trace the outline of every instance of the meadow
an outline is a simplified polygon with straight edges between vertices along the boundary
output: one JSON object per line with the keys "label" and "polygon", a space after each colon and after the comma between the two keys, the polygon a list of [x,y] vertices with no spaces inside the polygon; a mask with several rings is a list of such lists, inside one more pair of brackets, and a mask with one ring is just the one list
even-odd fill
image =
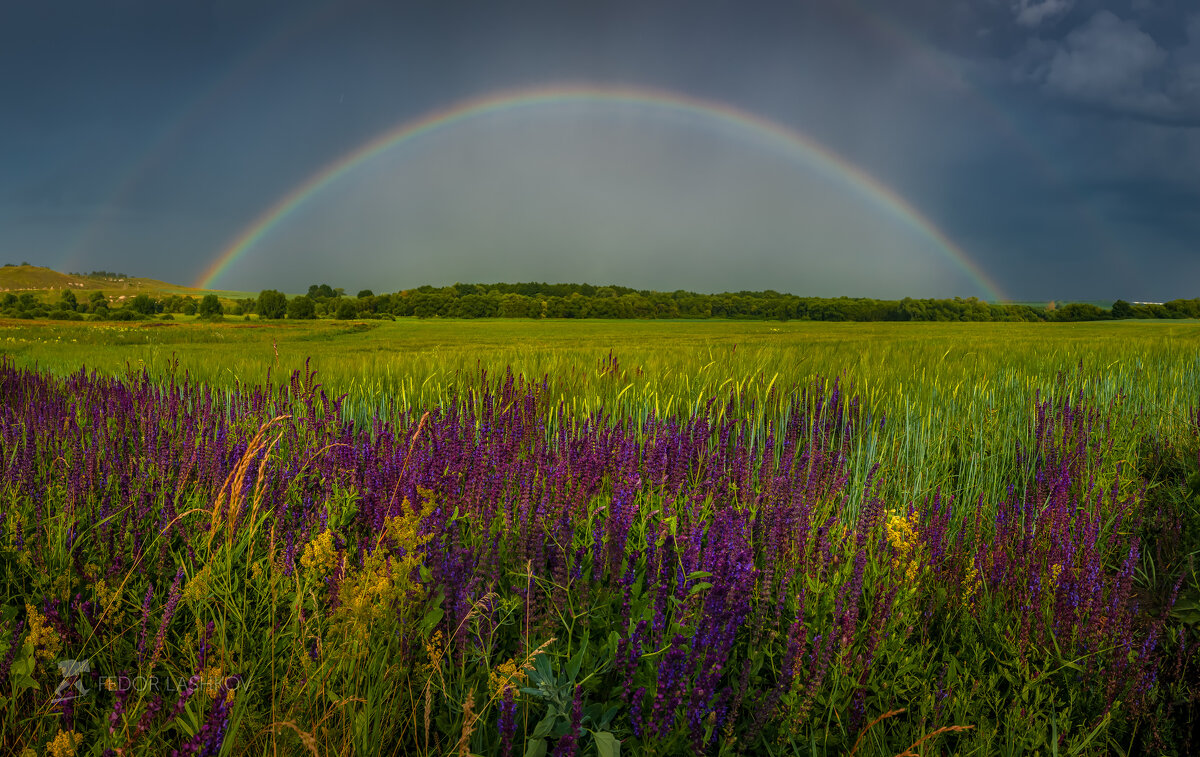
{"label": "meadow", "polygon": [[[41,754],[620,754],[1187,754],[1192,747],[1200,592],[1192,561],[1200,540],[1200,326],[1192,322],[1002,323],[861,323],[519,320],[171,322],[99,323],[0,321],[0,514],[0,751]],[[87,660],[88,670],[64,677],[58,660]]]}

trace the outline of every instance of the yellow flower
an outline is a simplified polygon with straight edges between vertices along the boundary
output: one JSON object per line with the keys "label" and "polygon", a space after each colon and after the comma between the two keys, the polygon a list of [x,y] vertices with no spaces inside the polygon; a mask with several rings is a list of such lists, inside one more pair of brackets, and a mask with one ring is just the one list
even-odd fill
{"label": "yellow flower", "polygon": [[306,571],[314,573],[319,576],[325,576],[332,572],[337,565],[337,553],[334,547],[333,536],[331,531],[326,530],[306,545],[300,559],[301,567]]}
{"label": "yellow flower", "polygon": [[506,692],[511,691],[515,697],[520,686],[527,681],[527,672],[533,668],[526,666],[520,668],[514,658],[500,664],[493,670],[489,671],[489,687],[496,697],[502,698]]}
{"label": "yellow flower", "polygon": [[208,565],[205,565],[187,584],[182,594],[184,601],[194,604],[202,601],[209,596],[211,588],[211,573]]}
{"label": "yellow flower", "polygon": [[29,632],[25,643],[37,650],[38,655],[48,660],[56,658],[61,650],[61,641],[55,629],[48,624],[46,620],[33,605],[25,604],[28,616]]}
{"label": "yellow flower", "polygon": [[46,751],[47,757],[74,757],[77,748],[80,744],[82,740],[82,735],[71,731],[59,731],[53,741],[47,745]]}
{"label": "yellow flower", "polygon": [[210,698],[215,699],[219,696],[221,687],[225,680],[223,668],[219,665],[214,665],[205,668],[200,674],[199,689],[207,694]]}
{"label": "yellow flower", "polygon": [[423,666],[429,675],[436,674],[440,669],[442,659],[445,653],[445,646],[443,632],[439,629],[435,631],[432,637],[425,642],[424,649],[425,653],[430,661]]}
{"label": "yellow flower", "polygon": [[109,611],[116,610],[119,605],[119,597],[121,592],[119,587],[110,587],[104,579],[98,579],[93,586],[93,594],[102,611],[109,610]]}
{"label": "yellow flower", "polygon": [[967,599],[967,604],[970,609],[974,609],[977,596],[982,588],[982,582],[981,577],[976,567],[972,564],[967,571],[963,583],[963,591]]}
{"label": "yellow flower", "polygon": [[1057,588],[1058,580],[1062,570],[1062,566],[1059,564],[1053,564],[1050,568],[1050,582],[1051,586]]}
{"label": "yellow flower", "polygon": [[918,523],[918,516],[915,512],[910,516],[903,516],[889,509],[885,529],[886,537],[893,550],[893,569],[903,572],[906,582],[915,582],[924,566],[920,556],[921,544],[917,527]]}

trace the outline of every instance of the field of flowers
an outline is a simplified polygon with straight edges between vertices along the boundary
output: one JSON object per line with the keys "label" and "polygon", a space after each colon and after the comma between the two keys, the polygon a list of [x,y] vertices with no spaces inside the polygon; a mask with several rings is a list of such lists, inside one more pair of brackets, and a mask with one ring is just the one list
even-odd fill
{"label": "field of flowers", "polygon": [[[539,331],[535,355],[497,343],[434,358],[346,328],[245,343],[225,360],[211,340],[250,340],[248,334],[204,326],[160,334],[22,325],[0,334],[0,559],[0,753],[17,755],[418,754],[422,755],[813,754],[1187,754],[1195,751],[1200,595],[1193,557],[1200,548],[1200,359],[1194,333],[1108,324],[1076,328],[853,330],[706,325],[667,345],[578,338],[565,347]],[[339,374],[329,333],[356,358]],[[296,365],[304,351],[325,357],[320,373]]]}

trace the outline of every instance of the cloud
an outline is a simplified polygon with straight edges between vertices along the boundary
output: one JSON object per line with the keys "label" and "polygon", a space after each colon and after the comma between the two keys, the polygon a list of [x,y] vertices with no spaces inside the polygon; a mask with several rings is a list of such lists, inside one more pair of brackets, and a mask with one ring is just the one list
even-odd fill
{"label": "cloud", "polygon": [[1048,66],[1045,82],[1047,89],[1078,100],[1126,105],[1140,104],[1153,95],[1146,87],[1147,77],[1162,68],[1169,57],[1149,34],[1139,29],[1135,23],[1123,21],[1108,11],[1099,11],[1086,23],[1069,34],[1055,52]]}
{"label": "cloud", "polygon": [[1169,90],[1177,101],[1200,110],[1200,13],[1187,19],[1186,28],[1188,43],[1171,52],[1171,62],[1174,68],[1175,74],[1169,85]]}
{"label": "cloud", "polygon": [[1036,27],[1048,18],[1065,14],[1074,6],[1075,0],[1030,0],[1021,0],[1013,7],[1016,14],[1016,22],[1024,26]]}

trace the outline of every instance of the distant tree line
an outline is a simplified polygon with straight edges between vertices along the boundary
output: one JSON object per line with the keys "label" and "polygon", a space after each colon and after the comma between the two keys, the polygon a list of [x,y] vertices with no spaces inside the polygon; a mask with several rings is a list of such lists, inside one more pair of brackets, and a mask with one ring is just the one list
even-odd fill
{"label": "distant tree line", "polygon": [[1130,303],[1119,299],[1108,309],[1090,303],[994,304],[973,298],[880,300],[869,298],[833,298],[801,297],[770,290],[704,294],[680,290],[669,292],[584,284],[503,283],[486,285],[460,284],[444,287],[425,286],[380,296],[361,289],[354,298],[326,284],[313,284],[306,294],[290,297],[277,290],[264,290],[256,297],[221,301],[214,293],[198,298],[182,294],[155,298],[145,293],[113,303],[100,292],[62,291],[58,297],[40,297],[30,292],[0,295],[0,316],[78,320],[82,318],[132,320],[181,314],[213,319],[254,314],[263,319],[389,319],[397,317],[488,318],[724,319],[846,321],[1047,321],[1068,322],[1134,318],[1151,319],[1200,318],[1200,299],[1176,300],[1160,304]]}

